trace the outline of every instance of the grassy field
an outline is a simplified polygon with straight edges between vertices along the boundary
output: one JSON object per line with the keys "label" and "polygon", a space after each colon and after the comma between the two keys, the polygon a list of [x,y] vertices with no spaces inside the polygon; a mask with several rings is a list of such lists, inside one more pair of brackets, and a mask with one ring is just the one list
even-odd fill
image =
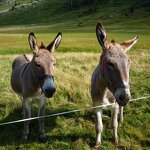
{"label": "grassy field", "polygon": [[[90,81],[92,73],[99,60],[101,49],[96,38],[95,31],[96,22],[101,21],[104,25],[108,32],[108,36],[109,40],[114,39],[119,43],[132,38],[138,35],[139,37],[138,43],[130,50],[128,54],[131,59],[130,81],[132,98],[135,98],[150,95],[150,55],[149,51],[150,47],[150,32],[149,28],[150,20],[150,4],[149,0],[131,0],[121,1],[113,0],[109,1],[103,0],[101,4],[92,3],[92,5],[82,5],[68,10],[68,0],[45,0],[39,4],[14,10],[0,15],[0,123],[15,120],[22,119],[20,114],[21,110],[21,102],[18,96],[12,90],[10,86],[11,65],[14,58],[20,54],[25,53],[31,53],[27,39],[30,32],[35,32],[39,44],[43,41],[46,46],[55,37],[58,32],[62,32],[63,36],[61,44],[55,54],[57,60],[55,70],[55,81],[57,90],[53,98],[47,100],[45,111],[46,115],[60,112],[89,107],[93,105],[90,95]],[[13,125],[0,126],[0,150],[24,150],[28,149],[35,150],[43,150],[47,149],[54,150],[90,150],[95,141],[95,118],[92,110],[89,110],[45,119],[46,134],[49,140],[44,144],[37,141],[38,131],[38,120],[31,121],[30,129],[31,128],[29,140],[25,142],[21,139],[23,127],[23,123],[11,124]],[[120,144],[116,149],[112,143],[112,131],[110,121],[110,109],[105,109],[103,118],[104,128],[102,136],[102,141],[101,150],[150,150],[150,99],[145,99],[138,101],[129,103],[125,108],[124,114],[125,118],[124,122],[119,128]],[[37,111],[38,103],[34,103],[33,107],[32,116],[37,116]],[[14,4],[0,5],[0,11],[10,6]],[[24,1],[20,0],[19,3],[29,2],[29,0]],[[84,0],[73,1],[80,2]]]}
{"label": "grassy field", "polygon": [[[35,32],[36,38],[37,36],[38,44],[39,44],[43,41],[45,45],[49,45],[48,44],[56,35],[59,31],[62,32],[63,36],[61,46],[58,50],[58,52],[100,52],[100,47],[97,41],[95,31],[95,26],[80,28],[75,28],[66,32],[66,28],[62,29],[53,28],[46,26],[39,26],[35,27],[29,27],[1,28],[0,31],[0,54],[20,54],[24,52],[29,53],[30,53],[29,45],[27,40],[28,38],[28,34],[31,32]],[[145,30],[141,30],[141,32],[130,31],[129,27],[128,30],[122,30],[116,31],[116,29],[112,29],[106,26],[107,31],[108,29],[109,36],[108,34],[109,40],[114,39],[119,43],[120,41],[120,43],[125,40],[131,39],[137,35],[139,36],[139,42],[135,45],[130,53],[139,52],[141,53],[144,52],[148,53],[149,51],[148,47],[150,47],[150,43],[149,40],[150,36],[149,32],[145,32]]]}
{"label": "grassy field", "polygon": [[[81,108],[85,108],[91,106],[92,104],[90,96],[90,79],[93,71],[98,62],[101,49],[98,43],[94,32],[81,32],[77,30],[74,32],[63,32],[63,39],[59,48],[55,54],[57,61],[55,75],[55,79],[57,91],[53,98],[48,100],[45,109],[45,114],[49,114]],[[31,127],[30,139],[26,142],[21,140],[23,125],[22,123],[4,126],[0,126],[0,149],[31,149],[35,150],[40,149],[56,149],[65,150],[69,149],[78,150],[87,150],[91,148],[95,140],[94,122],[95,122],[93,111],[89,110],[56,117],[47,118],[45,121],[46,131],[49,140],[45,144],[39,143],[37,139],[38,131],[38,127],[37,120],[31,122],[30,129]],[[0,34],[0,78],[0,122],[4,122],[21,119],[20,110],[21,112],[21,103],[19,97],[11,90],[10,83],[11,65],[14,58],[22,53],[31,53],[27,40],[28,33],[32,28],[26,28],[19,33],[15,27],[15,31],[11,29],[11,34],[9,34],[4,32]],[[118,147],[119,150],[148,150],[150,143],[150,109],[149,107],[150,103],[149,99],[129,103],[124,110],[125,118],[124,123],[119,128],[120,145]],[[131,32],[129,33],[121,31],[117,31],[108,29],[110,32],[109,37],[110,41],[112,38],[119,42],[132,38],[138,34],[139,36],[139,40],[137,44],[129,53],[132,62],[130,74],[130,79],[132,98],[135,98],[148,95],[150,94],[150,68],[149,64],[150,60],[149,47],[150,47],[149,38],[150,38],[149,34],[136,32]],[[102,137],[102,143],[101,150],[109,149],[111,150],[115,149],[112,143],[112,132],[110,122],[110,109],[105,110],[103,119],[104,125],[104,129]],[[57,33],[54,29],[52,33],[48,34],[49,27],[45,27],[43,33],[41,28],[37,30],[34,28],[31,30],[37,32],[37,38],[39,42],[43,41],[47,45]],[[37,105],[35,102],[33,109],[33,116],[37,115]]]}

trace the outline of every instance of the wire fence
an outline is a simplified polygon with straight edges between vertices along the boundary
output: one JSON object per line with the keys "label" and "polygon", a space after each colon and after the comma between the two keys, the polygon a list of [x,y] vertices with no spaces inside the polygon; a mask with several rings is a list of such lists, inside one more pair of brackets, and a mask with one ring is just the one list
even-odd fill
{"label": "wire fence", "polygon": [[[114,105],[116,103],[109,103],[111,104],[106,104],[97,106],[89,107],[78,109],[73,110],[69,111],[60,112],[52,114],[41,116],[34,117],[23,119],[11,121],[2,123],[0,123],[0,126],[12,124],[23,122],[28,121],[35,120],[43,118],[47,118],[57,116],[69,114],[78,112],[83,111],[89,110],[93,109],[106,107]],[[128,102],[132,102],[136,101],[150,98],[150,94],[149,96],[146,96],[134,99],[132,99]]]}

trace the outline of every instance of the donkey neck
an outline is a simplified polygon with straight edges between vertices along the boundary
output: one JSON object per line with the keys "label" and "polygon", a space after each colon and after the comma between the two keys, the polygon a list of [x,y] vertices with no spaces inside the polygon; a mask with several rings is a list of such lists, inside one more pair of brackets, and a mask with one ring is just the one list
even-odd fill
{"label": "donkey neck", "polygon": [[106,83],[104,79],[100,69],[100,65],[98,64],[94,72],[93,73],[92,80],[92,84],[94,91],[93,91],[96,95],[100,95],[98,94],[102,95],[100,93],[103,93],[103,90],[104,92],[107,87]]}
{"label": "donkey neck", "polygon": [[32,80],[31,82],[34,86],[37,85],[35,86],[40,87],[40,82],[38,78],[36,77],[33,67],[33,61],[31,61],[30,64],[29,68],[30,70],[30,80]]}
{"label": "donkey neck", "polygon": [[105,88],[107,84],[104,77],[103,72],[103,68],[102,67],[104,66],[101,66],[100,62],[97,67],[98,67],[97,72],[97,77],[96,75],[97,80],[96,78],[97,82],[98,83],[100,84],[98,85],[102,87]]}
{"label": "donkey neck", "polygon": [[24,93],[21,93],[26,97],[28,97],[33,96],[38,94],[39,96],[39,92],[41,92],[40,84],[38,80],[36,79],[34,74],[33,71],[32,65],[32,61],[28,63],[26,69],[25,69],[23,74],[22,75],[22,84],[23,82],[22,87]]}

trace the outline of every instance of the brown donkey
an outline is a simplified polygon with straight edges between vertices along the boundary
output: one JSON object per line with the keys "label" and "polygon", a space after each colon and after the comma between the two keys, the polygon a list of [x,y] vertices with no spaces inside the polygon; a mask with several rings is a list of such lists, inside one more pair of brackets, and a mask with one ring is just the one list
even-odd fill
{"label": "brown donkey", "polygon": [[[137,42],[138,38],[139,37],[135,37],[134,39],[118,44],[113,40],[109,43],[107,39],[106,32],[103,26],[99,23],[98,23],[96,27],[96,32],[97,38],[103,50],[99,63],[94,71],[92,75],[91,84],[91,96],[93,101],[93,105],[95,106],[112,103],[116,102],[115,103],[112,107],[111,116],[114,139],[115,145],[119,144],[118,143],[118,137],[117,133],[118,123],[118,112],[119,114],[119,121],[123,123],[123,107],[127,104],[131,97],[130,93],[129,80],[129,76],[130,60],[127,55],[126,52]],[[101,134],[103,129],[102,116],[102,108],[97,108],[96,110],[95,108],[96,118],[96,143],[95,148],[99,147],[101,143]]]}
{"label": "brown donkey", "polygon": [[[21,55],[16,58],[13,63],[12,66],[11,84],[12,88],[18,95],[22,97],[23,107],[23,112],[24,118],[30,118],[31,116],[31,105],[32,99],[40,100],[39,101],[38,117],[39,116],[43,116],[44,114],[44,106],[46,101],[46,97],[48,98],[52,97],[56,89],[55,90],[54,79],[54,71],[55,59],[53,54],[55,49],[59,46],[60,43],[62,38],[62,34],[58,32],[58,34],[52,42],[46,47],[42,44],[38,47],[34,33],[30,33],[29,36],[28,41],[29,39],[29,44],[33,52],[33,56],[27,55]],[[44,124],[44,118],[40,119],[39,120],[39,139],[43,142],[46,140]],[[29,132],[29,121],[25,121],[27,122],[24,122],[24,126],[23,139],[27,140]]]}

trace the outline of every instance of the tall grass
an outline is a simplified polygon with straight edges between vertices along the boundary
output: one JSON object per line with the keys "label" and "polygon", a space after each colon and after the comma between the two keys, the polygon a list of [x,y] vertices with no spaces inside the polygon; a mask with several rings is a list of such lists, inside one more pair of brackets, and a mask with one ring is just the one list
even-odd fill
{"label": "tall grass", "polygon": [[[66,9],[67,0],[56,1],[54,0],[47,0],[43,3],[27,8],[20,9],[4,14],[0,15],[0,97],[0,123],[15,120],[22,119],[21,114],[21,103],[20,99],[12,90],[10,86],[11,65],[14,58],[20,54],[25,53],[31,53],[27,40],[29,32],[35,32],[39,44],[43,41],[46,46],[56,36],[57,32],[63,32],[63,39],[58,49],[55,54],[57,61],[55,69],[55,82],[57,90],[53,98],[46,101],[45,114],[49,114],[81,108],[85,108],[92,105],[90,94],[90,81],[91,75],[95,67],[98,63],[101,50],[96,38],[95,31],[95,26],[98,21],[102,21],[108,32],[108,40],[115,39],[118,43],[132,38],[137,35],[139,36],[138,42],[128,54],[132,61],[130,73],[130,81],[132,98],[150,95],[150,56],[149,51],[150,43],[149,24],[150,20],[149,15],[149,7],[143,4],[150,4],[148,0],[144,1],[136,0],[121,1],[116,6],[112,3],[101,5],[91,14],[89,7],[70,10]],[[94,113],[90,110],[61,116],[46,118],[45,122],[46,132],[49,140],[45,143],[41,143],[37,140],[38,134],[38,120],[31,121],[29,139],[26,143],[21,139],[23,127],[23,123],[11,124],[13,125],[0,126],[0,149],[4,150],[21,149],[29,149],[36,150],[40,149],[61,150],[90,150],[95,141],[95,122]],[[119,126],[120,145],[116,149],[112,143],[112,131],[110,123],[110,109],[104,110],[104,115],[103,119],[104,125],[104,130],[102,136],[102,143],[101,150],[111,150],[115,149],[124,150],[149,150],[150,140],[150,103],[149,99],[129,103],[124,110],[125,119],[123,124]],[[37,112],[38,102],[33,104],[32,112],[32,116],[37,116]],[[129,9],[134,5],[136,7],[133,13],[129,13]],[[80,20],[81,25],[78,24]]]}
{"label": "tall grass", "polygon": [[[21,140],[23,125],[22,123],[4,126],[0,126],[1,133],[0,138],[0,148],[3,149],[85,149],[89,149],[93,145],[95,140],[94,121],[94,114],[90,111],[82,111],[78,113],[49,118],[45,119],[46,125],[46,133],[49,137],[48,141],[44,144],[39,143],[37,139],[38,129],[37,120],[31,122],[31,132],[29,141],[25,142]],[[90,80],[92,72],[97,64],[99,59],[99,53],[88,53],[84,52],[80,53],[73,52],[63,53],[56,52],[57,63],[56,64],[55,79],[57,91],[52,99],[47,100],[45,111],[48,114],[82,108],[90,107],[92,103],[89,92],[90,90]],[[150,139],[149,138],[150,132],[149,99],[129,103],[125,110],[125,119],[123,125],[119,127],[120,145],[117,149],[136,149],[140,150],[149,148]],[[13,60],[17,55],[0,55],[0,63],[1,61],[0,70],[1,70],[0,75],[0,96],[1,94],[0,103],[0,120],[3,122],[20,119],[21,104],[20,100],[11,89],[10,84],[11,65]],[[142,53],[134,52],[134,54],[129,54],[132,60],[132,64],[130,73],[130,77],[132,98],[140,97],[145,95],[149,95],[150,87],[150,76],[149,63],[150,59],[149,55],[143,51]],[[104,125],[104,131],[102,137],[103,137],[101,149],[115,149],[112,143],[112,132],[110,122],[110,110],[104,110],[105,115],[103,119]],[[33,116],[37,116],[37,104],[35,104],[33,108]]]}

